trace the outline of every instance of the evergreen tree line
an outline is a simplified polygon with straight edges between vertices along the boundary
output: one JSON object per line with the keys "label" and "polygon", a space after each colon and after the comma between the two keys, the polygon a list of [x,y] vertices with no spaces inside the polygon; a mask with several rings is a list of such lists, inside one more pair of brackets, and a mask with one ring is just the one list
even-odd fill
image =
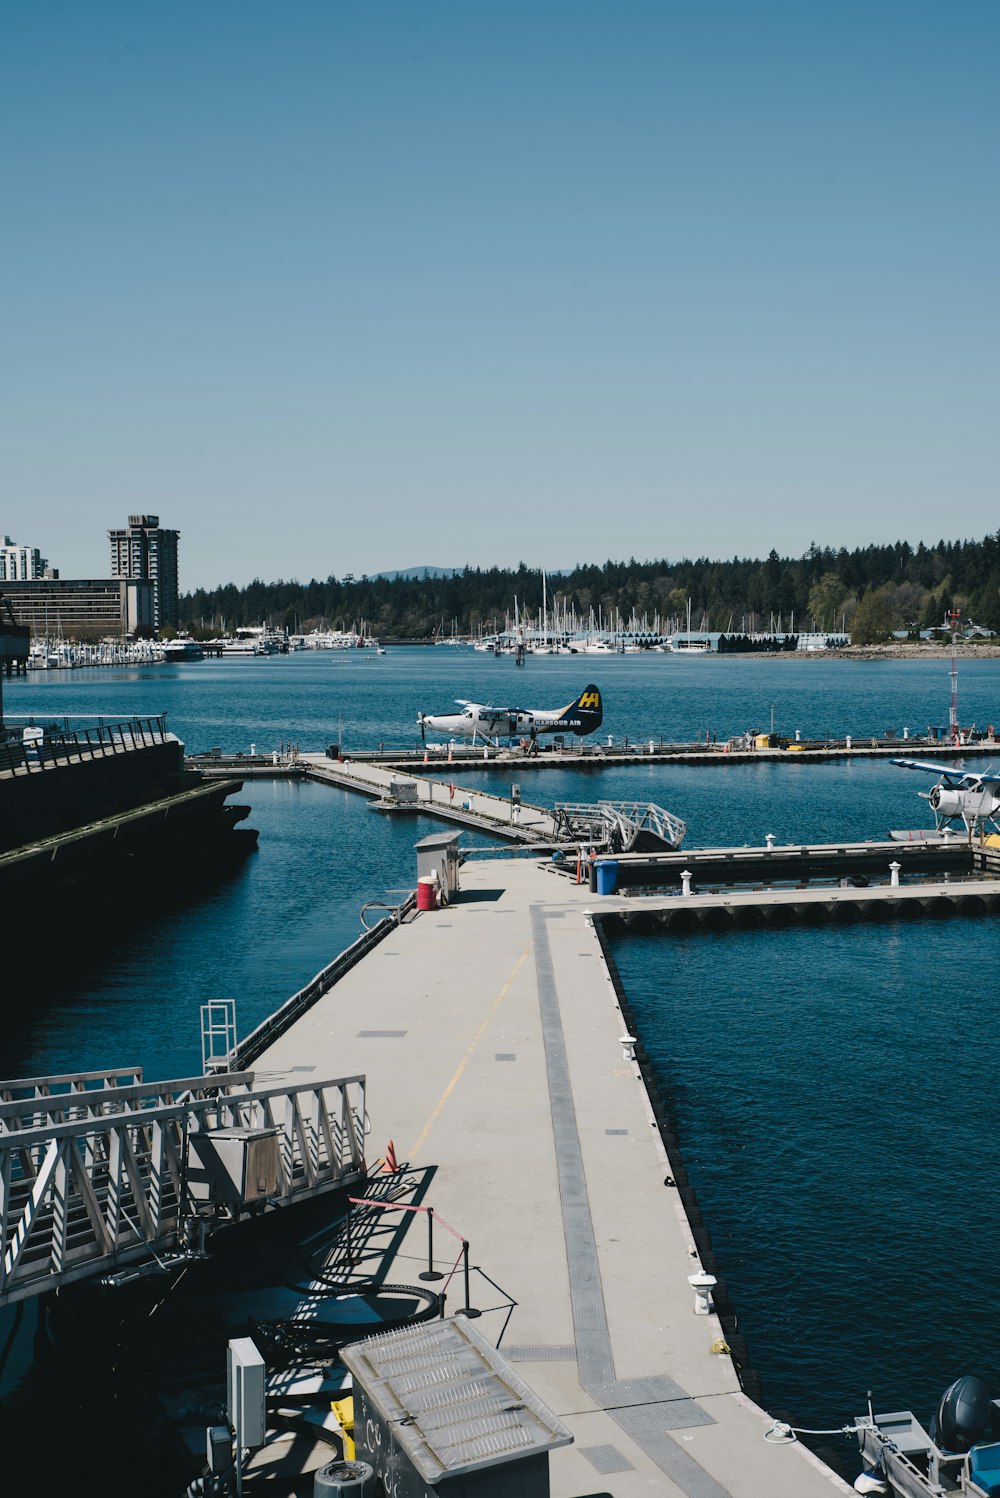
{"label": "evergreen tree line", "polygon": [[[690,598],[693,625],[714,630],[768,629],[780,617],[783,628],[834,630],[846,625],[858,644],[878,640],[897,628],[914,630],[940,625],[947,609],[960,608],[964,618],[1000,633],[1000,534],[973,541],[883,545],[839,550],[811,545],[802,558],[782,558],[773,549],[765,559],[621,561],[575,566],[570,572],[545,575],[549,610],[573,610],[585,625],[592,610],[609,624],[617,616],[684,620]],[[361,627],[383,639],[427,639],[439,634],[488,632],[502,627],[517,607],[521,617],[540,614],[543,593],[542,572],[522,564],[516,569],[468,567],[453,576],[393,577],[328,576],[325,580],[262,582],[196,590],[181,597],[181,618],[185,627],[204,638],[243,625],[266,623],[296,631]]]}

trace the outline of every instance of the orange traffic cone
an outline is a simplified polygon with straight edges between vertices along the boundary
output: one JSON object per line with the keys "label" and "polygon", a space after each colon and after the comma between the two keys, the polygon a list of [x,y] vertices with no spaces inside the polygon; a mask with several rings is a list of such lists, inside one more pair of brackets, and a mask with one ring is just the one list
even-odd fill
{"label": "orange traffic cone", "polygon": [[423,764],[425,765],[429,764],[429,755],[427,749],[425,748],[423,756]]}
{"label": "orange traffic cone", "polygon": [[384,1173],[395,1173],[398,1169],[393,1140],[390,1139],[387,1147],[383,1169]]}
{"label": "orange traffic cone", "polygon": [[447,761],[449,764],[453,762],[453,755],[452,746],[449,742],[448,754],[447,757]]}

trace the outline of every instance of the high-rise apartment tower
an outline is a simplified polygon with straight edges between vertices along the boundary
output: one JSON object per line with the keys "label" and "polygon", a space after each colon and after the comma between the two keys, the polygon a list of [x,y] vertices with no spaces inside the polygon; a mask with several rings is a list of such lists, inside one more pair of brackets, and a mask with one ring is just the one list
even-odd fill
{"label": "high-rise apartment tower", "polygon": [[43,577],[48,566],[47,560],[41,557],[39,548],[17,545],[9,536],[3,535],[0,539],[0,581],[31,580]]}
{"label": "high-rise apartment tower", "polygon": [[136,579],[150,579],[154,585],[154,625],[157,632],[165,626],[176,627],[178,623],[178,555],[179,531],[160,528],[158,515],[131,515],[127,528],[109,530],[112,576]]}

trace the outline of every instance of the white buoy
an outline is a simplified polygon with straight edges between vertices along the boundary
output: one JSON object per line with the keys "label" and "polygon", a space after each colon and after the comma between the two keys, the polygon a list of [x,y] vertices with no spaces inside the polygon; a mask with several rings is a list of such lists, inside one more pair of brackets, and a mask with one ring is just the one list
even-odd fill
{"label": "white buoy", "polygon": [[891,876],[890,881],[891,887],[898,887],[900,883],[899,877],[901,865],[898,861],[892,861],[889,867]]}
{"label": "white buoy", "polygon": [[716,1276],[700,1271],[687,1277],[688,1281],[695,1293],[694,1313],[700,1315],[708,1315],[714,1311],[714,1303],[712,1299],[712,1291],[718,1282]]}
{"label": "white buoy", "polygon": [[685,870],[681,872],[682,888],[682,896],[687,897],[691,895],[691,886],[692,874],[690,870]]}
{"label": "white buoy", "polygon": [[772,833],[765,834],[765,841],[768,853],[769,852],[773,851],[776,839],[776,835]]}

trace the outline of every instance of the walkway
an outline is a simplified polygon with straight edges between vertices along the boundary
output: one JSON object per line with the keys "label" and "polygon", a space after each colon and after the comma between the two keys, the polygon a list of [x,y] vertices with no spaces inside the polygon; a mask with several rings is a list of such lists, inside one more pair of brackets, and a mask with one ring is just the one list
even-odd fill
{"label": "walkway", "polygon": [[[305,765],[308,778],[325,781],[387,801],[393,801],[393,787],[401,784],[416,787],[416,803],[413,808],[463,826],[486,832],[513,842],[553,842],[556,827],[551,814],[541,807],[523,802],[516,806],[509,797],[463,787],[450,777],[462,768],[442,763],[419,774],[416,770],[406,772],[369,761],[333,761],[320,754],[301,754],[297,762]],[[447,780],[430,778],[435,771]]]}
{"label": "walkway", "polygon": [[[435,1171],[427,1202],[471,1244],[473,1305],[485,1313],[478,1323],[573,1433],[574,1444],[551,1454],[553,1498],[605,1493],[615,1498],[822,1498],[851,1491],[802,1447],[765,1443],[768,1419],[741,1392],[715,1316],[696,1316],[688,1276],[699,1268],[678,1193],[665,1183],[667,1161],[636,1065],[622,1049],[623,1021],[587,910],[597,897],[530,859],[466,863],[459,902],[401,925],[260,1057],[254,1070],[260,1084],[315,1072],[367,1073],[373,1130],[369,1154],[380,1155],[391,1135],[398,1158]],[[422,1224],[412,1227],[387,1277],[410,1283],[425,1266],[426,1238]],[[460,1278],[449,1286],[448,1310],[463,1303]],[[440,1261],[452,1241],[440,1230],[434,1239]],[[602,910],[636,903],[606,898]],[[517,1303],[505,1332],[508,1296]]]}

